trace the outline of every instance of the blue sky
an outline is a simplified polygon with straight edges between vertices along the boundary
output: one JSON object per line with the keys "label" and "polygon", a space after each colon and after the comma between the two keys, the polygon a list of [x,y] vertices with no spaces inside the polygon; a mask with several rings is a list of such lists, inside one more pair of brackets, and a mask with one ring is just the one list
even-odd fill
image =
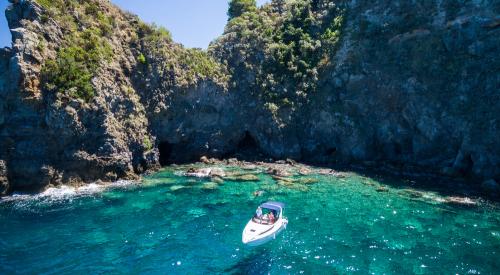
{"label": "blue sky", "polygon": [[[165,27],[171,31],[175,41],[190,47],[206,48],[210,42],[222,33],[227,20],[227,13],[228,0],[149,0],[145,1],[131,0],[110,0],[114,3],[126,10],[138,15],[143,20],[149,23],[155,22],[157,24]],[[0,21],[0,47],[11,46],[11,37],[3,11],[9,4],[7,0],[0,0],[0,7],[2,14]],[[259,5],[270,1],[268,0],[257,0]]]}

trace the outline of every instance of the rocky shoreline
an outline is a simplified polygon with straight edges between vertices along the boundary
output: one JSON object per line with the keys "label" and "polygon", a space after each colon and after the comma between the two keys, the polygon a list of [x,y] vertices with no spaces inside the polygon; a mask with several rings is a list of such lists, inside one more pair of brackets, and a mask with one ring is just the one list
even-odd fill
{"label": "rocky shoreline", "polygon": [[[318,182],[317,176],[333,177],[341,180],[356,175],[365,179],[361,182],[381,194],[396,190],[400,195],[413,200],[421,200],[433,203],[456,205],[466,207],[473,207],[490,203],[497,204],[500,200],[500,194],[497,183],[484,183],[480,185],[471,185],[459,180],[437,174],[421,173],[402,174],[396,170],[390,170],[386,168],[375,169],[371,166],[339,167],[318,167],[297,162],[290,159],[274,161],[269,159],[257,161],[238,160],[237,158],[222,159],[210,158],[203,156],[199,161],[188,164],[175,164],[165,167],[176,171],[186,178],[202,178],[211,180],[204,184],[203,188],[209,190],[217,189],[219,185],[227,182],[250,183],[260,181],[257,175],[263,173],[271,176],[278,188],[297,190],[303,192],[308,192],[310,186]],[[90,184],[75,182],[63,185],[48,185],[36,190],[30,189],[17,192],[12,196],[4,196],[2,200],[7,201],[20,197],[32,195],[49,196],[54,192],[58,196],[62,196],[74,194],[91,194],[105,190],[110,187],[134,185],[142,185],[141,176],[134,180],[113,182],[108,182],[99,180]],[[255,197],[265,196],[266,190],[257,190],[251,194]],[[154,169],[146,172],[142,176],[147,176],[161,171],[161,169]],[[174,191],[185,188],[185,186],[175,185],[170,188]],[[376,183],[379,181],[385,184]]]}
{"label": "rocky shoreline", "polygon": [[[172,164],[198,161],[201,156],[225,159],[241,154],[277,159],[291,159],[315,165],[381,170],[403,177],[433,177],[457,180],[464,179],[471,188],[481,189],[485,195],[498,193],[500,174],[499,110],[498,77],[500,26],[498,16],[500,6],[494,1],[432,1],[410,6],[407,1],[377,0],[368,4],[362,1],[339,1],[337,7],[320,0],[315,7],[294,7],[294,1],[275,1],[255,11],[254,17],[243,15],[227,27],[223,35],[215,40],[207,51],[188,49],[173,41],[167,31],[149,26],[133,15],[123,11],[107,1],[90,0],[61,6],[35,0],[11,1],[6,13],[13,40],[11,48],[0,49],[0,196],[19,190],[41,190],[47,186],[133,179],[146,171]],[[323,67],[306,69],[306,82],[296,83],[297,68],[315,63],[300,62],[278,72],[266,73],[276,59],[275,37],[262,37],[259,28],[285,29],[293,10],[304,8],[315,10],[300,22],[335,22],[319,37],[313,27],[309,35],[312,40],[302,46],[324,54],[317,62]],[[77,53],[88,56],[76,68],[87,68],[88,74],[77,73],[66,77],[92,75],[82,87],[65,87],[65,83],[51,83],[63,76],[50,74],[46,69]],[[254,26],[253,17],[271,21],[268,25]],[[310,93],[297,89],[300,85],[315,88]],[[287,44],[280,44],[280,49],[288,49]]]}
{"label": "rocky shoreline", "polygon": [[[436,174],[414,172],[410,173],[402,173],[397,170],[391,170],[386,167],[376,169],[372,166],[367,166],[321,167],[300,163],[290,159],[274,161],[270,160],[254,161],[239,160],[235,158],[222,160],[214,158],[209,158],[204,156],[196,163],[181,165],[181,167],[189,166],[183,175],[187,177],[209,178],[215,182],[222,182],[226,180],[242,182],[251,182],[259,179],[253,175],[257,173],[265,173],[270,175],[278,185],[286,187],[299,188],[306,185],[313,184],[318,180],[307,177],[312,174],[341,178],[345,178],[355,173],[366,176],[367,185],[375,186],[377,192],[387,192],[386,187],[371,184],[371,178],[388,178],[395,177],[409,183],[405,186],[395,186],[404,190],[409,196],[414,198],[425,197],[425,190],[446,194],[444,199],[437,199],[438,202],[468,206],[476,205],[480,201],[484,199],[496,202],[500,201],[500,188],[496,182],[486,182],[476,185],[472,185],[463,180]],[[223,171],[220,166],[233,166],[245,171],[235,173]],[[428,185],[429,180],[433,182],[432,186]],[[202,164],[203,168],[194,168]],[[261,195],[257,192],[256,196]]]}

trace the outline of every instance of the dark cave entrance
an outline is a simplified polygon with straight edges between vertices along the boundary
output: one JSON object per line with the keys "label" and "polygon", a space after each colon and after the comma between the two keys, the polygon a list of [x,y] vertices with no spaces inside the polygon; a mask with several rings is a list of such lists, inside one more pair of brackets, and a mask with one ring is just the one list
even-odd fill
{"label": "dark cave entrance", "polygon": [[259,147],[256,141],[250,134],[248,131],[245,131],[244,137],[240,140],[237,146],[237,150],[238,152],[249,151],[260,151]]}
{"label": "dark cave entrance", "polygon": [[335,147],[330,147],[332,148],[328,148],[325,152],[326,157],[327,156],[331,156],[335,155],[336,151],[337,153],[337,148]]}
{"label": "dark cave entrance", "polygon": [[166,141],[162,142],[160,142],[158,147],[159,153],[159,161],[161,166],[165,166],[171,164],[171,156],[173,149],[173,144],[170,143]]}
{"label": "dark cave entrance", "polygon": [[460,168],[460,172],[464,177],[468,177],[472,176],[472,174],[474,163],[471,155],[469,154],[464,158],[463,162],[461,170]]}
{"label": "dark cave entrance", "polygon": [[225,157],[235,157],[242,160],[252,161],[264,158],[264,156],[258,143],[255,138],[251,135],[249,131],[245,131],[243,136],[238,142],[234,151]]}

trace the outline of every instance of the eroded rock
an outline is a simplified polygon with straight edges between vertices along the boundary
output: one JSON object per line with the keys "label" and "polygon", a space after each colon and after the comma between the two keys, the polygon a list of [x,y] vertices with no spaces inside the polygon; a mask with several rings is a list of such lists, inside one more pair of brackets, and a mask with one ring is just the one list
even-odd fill
{"label": "eroded rock", "polygon": [[4,160],[0,160],[0,195],[2,195],[8,192],[9,188],[9,184],[7,174],[7,166],[5,161]]}

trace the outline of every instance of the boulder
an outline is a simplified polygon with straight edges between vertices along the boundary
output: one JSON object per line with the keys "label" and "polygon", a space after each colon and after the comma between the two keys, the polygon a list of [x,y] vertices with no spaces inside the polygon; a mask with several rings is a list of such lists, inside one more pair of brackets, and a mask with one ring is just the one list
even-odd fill
{"label": "boulder", "polygon": [[186,171],[185,175],[189,177],[194,177],[201,178],[210,177],[212,170],[212,168],[198,168],[200,169],[194,168],[190,168]]}
{"label": "boulder", "polygon": [[248,181],[259,181],[259,179],[256,175],[252,174],[245,174],[241,175],[236,175],[228,176],[224,177],[224,180],[235,181],[245,182]]}
{"label": "boulder", "polygon": [[288,177],[292,176],[292,174],[284,169],[282,168],[275,167],[271,167],[267,169],[266,172],[267,173],[274,176],[283,177]]}
{"label": "boulder", "polygon": [[225,176],[226,176],[226,174],[224,170],[220,168],[219,168],[215,167],[217,168],[212,168],[210,174],[211,177],[217,177],[221,178]]}
{"label": "boulder", "polygon": [[207,182],[202,185],[202,189],[209,190],[214,190],[218,188],[218,183],[214,182]]}
{"label": "boulder", "polygon": [[201,162],[205,164],[210,164],[211,163],[209,159],[205,156],[202,156],[200,159]]}
{"label": "boulder", "polygon": [[176,191],[186,188],[185,186],[179,185],[174,185],[170,187],[171,192],[172,191]]}

